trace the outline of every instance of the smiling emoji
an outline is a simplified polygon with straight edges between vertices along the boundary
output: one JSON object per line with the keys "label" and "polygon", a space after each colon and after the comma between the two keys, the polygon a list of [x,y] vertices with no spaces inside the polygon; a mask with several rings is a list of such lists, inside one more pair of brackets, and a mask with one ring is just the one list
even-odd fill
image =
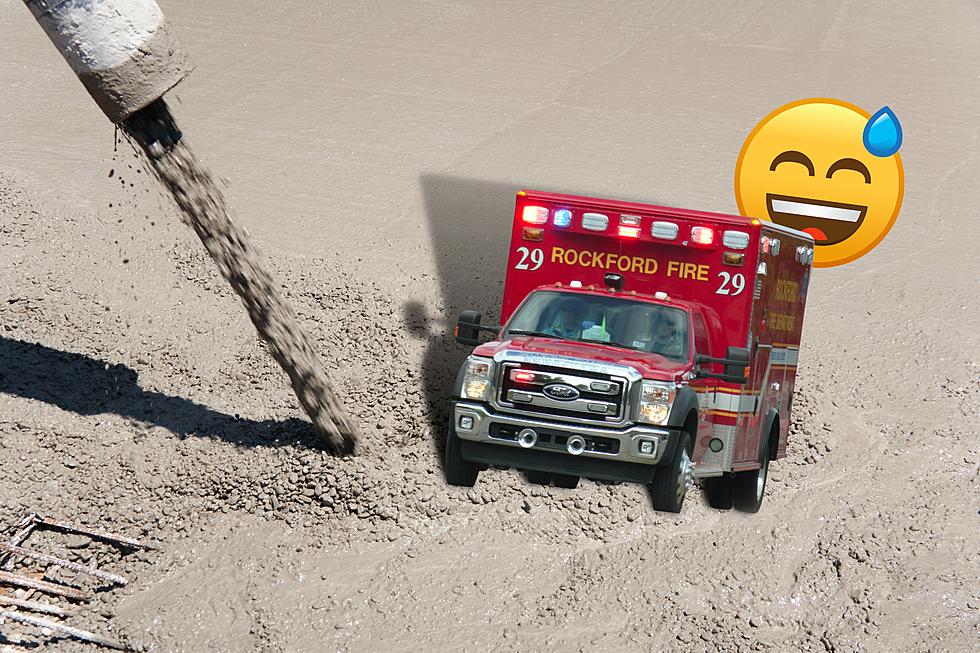
{"label": "smiling emoji", "polygon": [[811,234],[815,242],[814,267],[831,267],[855,260],[875,247],[886,235],[898,216],[904,192],[904,177],[901,159],[897,153],[902,141],[901,125],[887,106],[872,115],[856,106],[834,99],[816,98],[790,103],[770,113],[752,130],[741,149],[735,170],[735,192],[738,208],[742,215],[764,219]]}

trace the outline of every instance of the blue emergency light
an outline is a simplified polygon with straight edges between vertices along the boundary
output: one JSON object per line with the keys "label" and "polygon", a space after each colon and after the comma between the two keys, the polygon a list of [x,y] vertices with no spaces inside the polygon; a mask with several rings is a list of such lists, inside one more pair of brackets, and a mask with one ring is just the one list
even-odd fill
{"label": "blue emergency light", "polygon": [[558,209],[554,211],[553,218],[553,225],[557,227],[567,227],[571,225],[572,219],[572,212],[567,209]]}

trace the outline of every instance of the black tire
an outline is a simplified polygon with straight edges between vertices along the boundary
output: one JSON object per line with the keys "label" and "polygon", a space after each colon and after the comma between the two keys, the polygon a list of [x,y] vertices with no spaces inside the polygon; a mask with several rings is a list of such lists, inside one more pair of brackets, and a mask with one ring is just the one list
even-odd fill
{"label": "black tire", "polygon": [[762,506],[768,475],[770,456],[767,446],[759,469],[737,473],[734,480],[734,505],[737,510],[748,513],[757,513]]}
{"label": "black tire", "polygon": [[580,480],[579,476],[563,474],[553,474],[553,482],[556,487],[568,489],[576,489]]}
{"label": "black tire", "polygon": [[463,460],[460,441],[456,434],[454,428],[450,427],[447,437],[445,453],[445,463],[444,472],[447,483],[454,486],[473,487],[477,480],[481,468],[478,464]]}
{"label": "black tire", "polygon": [[528,482],[533,484],[546,486],[551,484],[552,480],[552,475],[546,472],[534,470],[524,470],[524,474]]}
{"label": "black tire", "polygon": [[660,467],[656,470],[656,475],[650,487],[654,509],[663,512],[679,513],[682,508],[687,492],[693,481],[693,464],[691,460],[692,448],[692,441],[689,433],[682,431],[674,451],[674,456],[668,465]]}
{"label": "black tire", "polygon": [[723,476],[704,479],[702,483],[703,489],[708,501],[709,505],[713,508],[721,510],[729,510],[733,507],[735,499],[734,494],[734,485],[735,479],[730,476]]}

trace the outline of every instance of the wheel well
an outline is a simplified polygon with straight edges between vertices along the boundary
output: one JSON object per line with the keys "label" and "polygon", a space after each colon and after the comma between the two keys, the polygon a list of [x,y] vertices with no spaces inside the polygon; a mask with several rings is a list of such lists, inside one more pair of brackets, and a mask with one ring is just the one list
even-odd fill
{"label": "wheel well", "polygon": [[690,410],[684,422],[683,429],[689,433],[693,444],[697,437],[698,418],[696,410]]}
{"label": "wheel well", "polygon": [[778,414],[773,418],[769,434],[767,440],[768,452],[770,460],[774,458],[776,455],[778,448],[780,433],[780,423]]}

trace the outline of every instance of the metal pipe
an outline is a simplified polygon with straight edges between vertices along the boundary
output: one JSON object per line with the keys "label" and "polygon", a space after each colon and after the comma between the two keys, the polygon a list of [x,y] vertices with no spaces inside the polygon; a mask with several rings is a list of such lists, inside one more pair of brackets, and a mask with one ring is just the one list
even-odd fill
{"label": "metal pipe", "polygon": [[128,583],[127,579],[119,575],[104,571],[46,554],[29,550],[15,545],[0,543],[0,550],[18,557],[31,559],[53,565],[79,573],[90,575],[101,580],[120,585],[124,585]]}
{"label": "metal pipe", "polygon": [[[18,530],[8,543],[15,546],[22,544],[30,535],[35,527],[37,514],[33,513],[29,513],[14,527]],[[11,570],[13,567],[13,560],[11,555],[0,552],[0,570]]]}
{"label": "metal pipe", "polygon": [[131,650],[127,645],[118,641],[106,638],[89,631],[72,627],[53,621],[19,613],[0,610],[0,619],[7,619],[31,625],[40,628],[58,632],[80,640],[119,650]]}
{"label": "metal pipe", "polygon": [[133,548],[156,549],[151,545],[143,543],[133,538],[108,532],[96,530],[82,526],[44,516],[34,516],[34,522],[39,526],[64,532],[84,535],[94,539],[103,541],[121,546]]}
{"label": "metal pipe", "polygon": [[40,602],[17,599],[0,595],[0,605],[8,605],[35,612],[57,616],[70,616],[74,614],[73,612],[62,608],[58,606]]}
{"label": "metal pipe", "polygon": [[160,98],[184,78],[193,69],[160,9],[155,0],[24,0],[27,6],[98,105],[112,122],[117,123]]}
{"label": "metal pipe", "polygon": [[36,590],[40,592],[66,598],[70,600],[83,601],[87,601],[90,597],[89,593],[75,588],[32,578],[9,572],[0,571],[0,584]]}

